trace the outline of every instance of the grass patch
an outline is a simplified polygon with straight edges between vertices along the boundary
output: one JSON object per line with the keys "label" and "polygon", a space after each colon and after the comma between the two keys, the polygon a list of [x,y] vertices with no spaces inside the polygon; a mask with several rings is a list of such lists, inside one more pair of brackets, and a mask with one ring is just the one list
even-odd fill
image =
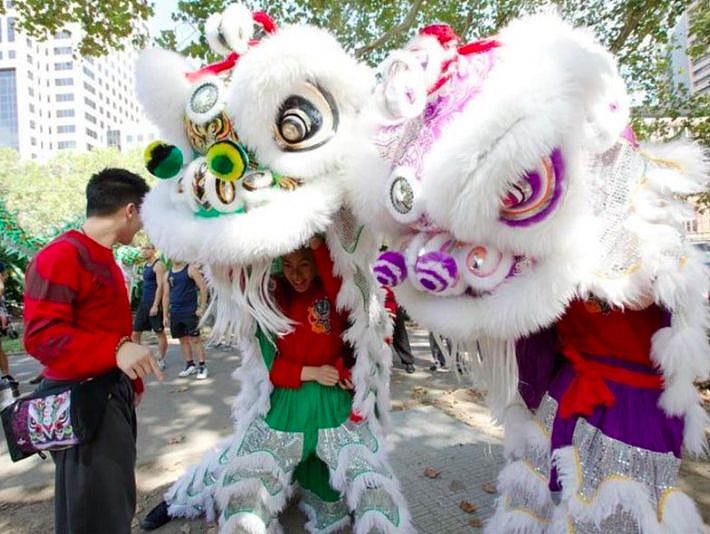
{"label": "grass patch", "polygon": [[18,323],[13,321],[13,326],[18,335],[18,339],[12,339],[6,336],[2,336],[1,341],[3,350],[8,354],[15,353],[24,353],[25,349],[22,341],[23,333],[23,328],[24,326],[22,322]]}

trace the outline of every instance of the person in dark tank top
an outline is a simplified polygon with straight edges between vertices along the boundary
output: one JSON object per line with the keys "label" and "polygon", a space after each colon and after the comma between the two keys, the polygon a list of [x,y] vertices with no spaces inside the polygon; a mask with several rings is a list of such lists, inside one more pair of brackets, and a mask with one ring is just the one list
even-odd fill
{"label": "person in dark tank top", "polygon": [[[207,378],[208,372],[205,363],[205,351],[200,334],[199,325],[200,319],[205,311],[207,299],[207,288],[198,265],[175,261],[166,275],[167,285],[166,289],[163,293],[163,308],[165,316],[165,322],[170,325],[171,337],[179,339],[185,367],[179,374],[180,377],[186,377],[196,373],[198,379]],[[197,367],[193,357],[196,356],[198,361]]]}
{"label": "person in dark tank top", "polygon": [[162,371],[166,366],[165,358],[168,344],[165,331],[164,316],[162,305],[166,267],[157,255],[155,246],[149,243],[141,247],[141,253],[146,263],[143,272],[143,285],[140,303],[134,318],[132,340],[136,343],[140,343],[143,331],[153,330],[158,339],[159,358],[158,363]]}

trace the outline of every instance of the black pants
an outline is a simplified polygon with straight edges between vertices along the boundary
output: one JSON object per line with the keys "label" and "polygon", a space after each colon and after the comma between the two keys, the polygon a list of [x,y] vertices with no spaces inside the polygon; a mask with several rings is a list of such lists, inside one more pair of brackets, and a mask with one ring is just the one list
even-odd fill
{"label": "black pants", "polygon": [[394,320],[392,346],[394,351],[400,359],[403,364],[414,364],[414,359],[410,345],[407,331],[405,325],[405,314],[403,309],[398,306],[396,315]]}
{"label": "black pants", "polygon": [[[130,534],[136,503],[135,469],[136,453],[136,417],[133,405],[133,388],[128,378],[121,373],[121,379],[113,386],[111,398],[108,402],[104,419],[95,438],[89,442],[64,450],[51,453],[55,464],[55,533],[60,534]],[[52,382],[45,380],[40,388],[50,386]]]}

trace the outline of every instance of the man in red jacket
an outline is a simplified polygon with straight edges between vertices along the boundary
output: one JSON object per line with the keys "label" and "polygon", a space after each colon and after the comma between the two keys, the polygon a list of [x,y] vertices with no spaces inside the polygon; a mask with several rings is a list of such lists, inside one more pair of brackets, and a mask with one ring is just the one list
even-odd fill
{"label": "man in red jacket", "polygon": [[55,483],[55,529],[57,533],[129,533],[134,512],[136,495],[134,470],[136,454],[136,419],[134,406],[139,403],[143,390],[142,377],[151,374],[163,378],[148,348],[129,341],[132,329],[130,308],[121,271],[113,256],[112,247],[118,243],[129,244],[142,225],[139,212],[140,205],[149,188],[141,177],[122,169],[105,169],[91,177],[86,187],[87,219],[80,230],[71,230],[59,236],[38,253],[27,269],[24,302],[24,341],[27,351],[44,365],[43,374],[45,378],[39,389],[55,386],[59,383],[76,382],[119,370],[98,434],[90,441],[52,454],[56,466]]}

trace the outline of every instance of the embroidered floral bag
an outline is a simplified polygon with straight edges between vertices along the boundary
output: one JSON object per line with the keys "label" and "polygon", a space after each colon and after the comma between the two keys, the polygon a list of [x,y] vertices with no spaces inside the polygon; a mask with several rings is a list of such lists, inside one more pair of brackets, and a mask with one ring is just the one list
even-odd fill
{"label": "embroidered floral bag", "polygon": [[100,427],[113,386],[120,378],[120,371],[116,370],[104,375],[79,382],[69,382],[36,391],[28,396],[20,399],[4,409],[0,413],[11,459],[17,461],[37,453],[44,457],[44,451],[55,451],[65,449],[91,440]]}

